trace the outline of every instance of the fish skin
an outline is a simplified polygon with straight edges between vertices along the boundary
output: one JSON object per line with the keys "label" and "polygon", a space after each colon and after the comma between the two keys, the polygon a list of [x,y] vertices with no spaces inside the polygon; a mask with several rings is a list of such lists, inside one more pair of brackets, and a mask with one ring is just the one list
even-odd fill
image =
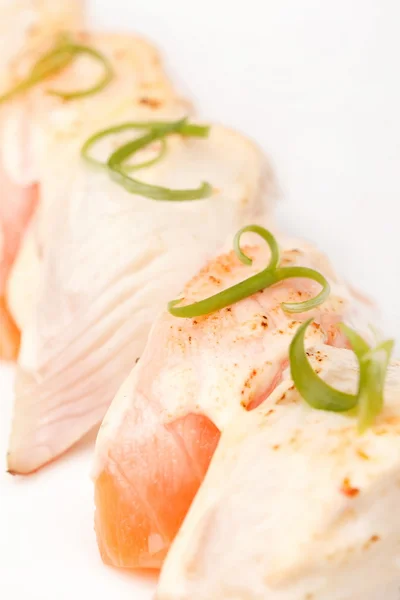
{"label": "fish skin", "polygon": [[[314,324],[308,332],[308,339],[337,346],[345,346],[346,340],[337,328],[337,322],[345,319],[367,336],[371,336],[368,326],[373,311],[368,303],[357,302],[344,282],[337,277],[327,259],[310,244],[279,236],[282,249],[281,265],[302,265],[317,269],[329,279],[332,291],[330,298],[322,305],[309,313],[288,316],[279,305],[284,301],[299,301],[318,293],[318,286],[308,280],[289,280],[260,292],[216,313],[192,319],[176,318],[164,311],[153,326],[144,353],[113,402],[101,426],[96,445],[94,472],[97,505],[96,514],[97,537],[101,548],[113,547],[107,559],[123,555],[124,547],[115,548],[115,539],[124,540],[125,514],[117,511],[112,518],[113,533],[102,505],[105,500],[100,491],[103,473],[123,472],[124,482],[130,482],[131,489],[140,485],[145,489],[149,470],[144,468],[136,456],[145,454],[145,442],[151,448],[159,438],[157,455],[152,454],[153,468],[168,474],[170,442],[164,431],[178,420],[193,415],[204,415],[224,435],[232,420],[267,401],[268,396],[280,382],[287,365],[289,344],[300,322],[313,315]],[[257,236],[246,234],[244,252],[254,260],[252,266],[243,265],[230,249],[210,261],[184,288],[183,295],[187,304],[205,298],[259,271],[268,264],[269,252]],[[165,503],[173,505],[170,493],[187,485],[187,475],[183,465],[181,473],[177,463],[171,475],[172,492],[160,481],[158,493]],[[142,566],[143,559],[151,562],[151,556],[133,554],[128,561],[114,560],[113,564],[132,568]],[[161,566],[168,542],[164,537],[164,555],[154,555],[152,565]],[[119,497],[129,498],[129,492],[118,490],[118,477],[115,481],[115,504]],[[156,514],[150,536],[158,534]],[[141,532],[131,530],[131,535],[141,539]],[[157,505],[156,493],[152,510]]]}
{"label": "fish skin", "polygon": [[[297,600],[302,597],[317,600],[374,600],[383,597],[387,600],[396,600],[398,592],[399,521],[396,517],[400,494],[398,482],[400,470],[400,362],[392,362],[389,367],[385,390],[385,405],[374,426],[361,436],[357,433],[357,419],[353,416],[313,409],[303,401],[295,388],[287,370],[281,383],[266,401],[255,410],[235,417],[223,433],[206,477],[164,564],[156,596],[157,600],[202,600],[206,598],[260,600]],[[358,364],[350,350],[312,344],[307,347],[309,359],[324,380],[345,392],[355,394],[358,378]]]}
{"label": "fish skin", "polygon": [[[20,334],[13,318],[8,309],[8,303],[5,297],[7,279],[14,260],[17,254],[23,234],[37,206],[38,190],[34,182],[27,181],[25,175],[15,178],[15,172],[9,172],[8,167],[9,163],[8,154],[19,153],[21,168],[25,170],[27,154],[26,150],[29,127],[29,112],[25,104],[23,110],[23,116],[20,120],[18,130],[14,132],[10,143],[4,143],[3,133],[8,124],[9,115],[8,106],[5,104],[0,107],[0,278],[0,359],[14,361],[18,352]],[[52,0],[1,0],[0,8],[0,96],[11,88],[25,73],[25,65],[34,61],[43,48],[50,43],[59,32],[67,29],[71,31],[82,27],[84,8],[84,2],[80,0],[61,0],[57,3]]]}
{"label": "fish skin", "polygon": [[[44,213],[48,223],[40,240],[42,259],[36,258],[36,268],[39,274],[36,290],[32,295],[32,308],[15,321],[22,324],[22,342],[17,371],[14,416],[8,459],[10,472],[30,473],[63,453],[90,429],[99,424],[118,388],[131,369],[132,362],[141,355],[149,330],[156,315],[179,290],[184,283],[217,248],[221,239],[263,210],[268,203],[270,179],[268,166],[258,147],[239,134],[221,126],[213,126],[208,139],[187,139],[176,136],[168,139],[169,150],[165,158],[142,176],[146,181],[177,187],[197,187],[202,180],[210,180],[215,187],[213,196],[206,200],[178,203],[158,202],[130,194],[111,180],[107,173],[89,167],[77,156],[69,155],[68,164],[74,176],[57,187],[58,193],[51,193],[51,201],[41,204],[39,213]],[[183,114],[180,103],[160,110],[154,118],[177,118]],[[126,118],[137,120],[129,113]]]}

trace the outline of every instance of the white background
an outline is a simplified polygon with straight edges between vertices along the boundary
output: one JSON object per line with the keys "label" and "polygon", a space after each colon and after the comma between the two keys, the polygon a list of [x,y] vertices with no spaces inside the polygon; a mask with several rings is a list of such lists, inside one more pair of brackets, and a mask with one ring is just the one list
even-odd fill
{"label": "white background", "polygon": [[[257,140],[272,158],[284,197],[278,208],[282,227],[318,242],[351,281],[375,298],[381,306],[385,331],[400,340],[399,264],[400,140],[400,1],[392,0],[250,0],[236,3],[232,0],[94,0],[90,3],[92,22],[97,27],[115,27],[136,31],[153,39],[164,53],[169,72],[183,93],[195,101],[202,117],[234,126]],[[150,600],[154,583],[149,579],[104,568],[98,557],[93,530],[92,486],[88,476],[92,443],[90,439],[64,459],[35,476],[23,480],[6,475],[3,460],[0,476],[0,598],[35,600],[87,599]],[[11,407],[11,372],[0,369],[0,452],[4,457]]]}

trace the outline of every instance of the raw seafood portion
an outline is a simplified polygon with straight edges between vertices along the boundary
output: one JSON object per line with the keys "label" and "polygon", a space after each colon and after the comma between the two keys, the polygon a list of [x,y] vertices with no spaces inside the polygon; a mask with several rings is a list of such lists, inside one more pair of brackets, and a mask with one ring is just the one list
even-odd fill
{"label": "raw seafood portion", "polygon": [[[49,81],[45,81],[25,94],[15,97],[2,106],[3,116],[1,136],[2,164],[1,174],[3,183],[0,210],[2,260],[0,270],[0,295],[4,294],[7,279],[26,226],[39,201],[40,213],[21,243],[30,249],[21,248],[22,261],[17,257],[18,266],[12,271],[4,304],[8,304],[10,314],[7,321],[15,320],[19,329],[23,326],[23,315],[30,313],[26,305],[27,277],[30,285],[34,283],[30,275],[34,258],[31,248],[40,245],[40,252],[45,251],[45,237],[52,234],[48,227],[48,209],[73,176],[69,164],[75,164],[83,141],[92,132],[129,111],[130,117],[137,120],[186,114],[189,106],[178,98],[163,70],[157,50],[144,40],[134,35],[75,32],[72,36],[75,42],[94,48],[108,60],[114,72],[113,80],[101,92],[66,102],[61,98],[47,94],[49,87],[64,91],[75,91],[87,88],[97,82],[103,68],[89,57],[79,57]],[[0,332],[0,358],[2,348],[12,347],[14,356],[19,346],[16,326]],[[21,79],[39,56],[33,53],[20,60],[24,67],[20,72]],[[54,44],[54,34],[51,42],[41,46],[39,55]],[[32,298],[33,293],[29,287],[28,297]]]}
{"label": "raw seafood portion", "polygon": [[[393,363],[389,368],[385,392],[385,406],[375,425],[362,436],[357,434],[357,422],[354,417],[313,409],[303,401],[294,387],[287,369],[282,382],[256,410],[238,415],[223,432],[209,471],[171,550],[162,571],[157,600],[196,600],[245,598],[249,600],[296,600],[309,598],[315,600],[375,600],[379,598],[398,599],[400,521],[397,517],[400,494],[399,480],[400,470],[400,363]],[[358,380],[357,365],[352,351],[323,345],[309,346],[308,355],[314,367],[329,384],[345,392],[354,393]]]}
{"label": "raw seafood portion", "polygon": [[[122,567],[160,566],[194,496],[220,436],[232,421],[261,404],[279,383],[286,368],[290,341],[304,315],[287,315],[280,306],[282,301],[301,301],[315,295],[318,285],[305,279],[295,279],[269,288],[211,315],[189,319],[178,319],[164,312],[154,325],[143,356],[117,395],[101,427],[96,450],[96,529],[99,546],[105,562]],[[336,276],[325,257],[310,245],[281,237],[282,266],[299,265],[311,267],[321,272],[331,281],[332,293],[328,300],[312,313],[315,323],[309,332],[313,340],[343,347],[345,340],[335,324],[344,318],[367,334],[371,311],[368,305],[355,300],[351,292]],[[263,269],[268,262],[269,251],[261,241],[249,238],[250,244],[243,249],[253,260],[253,266],[243,266],[232,250],[211,261],[186,287],[183,294],[187,303],[205,298]]]}
{"label": "raw seafood portion", "polygon": [[[24,473],[33,471],[62,453],[102,419],[114,395],[142,352],[153,320],[169,299],[177,293],[184,283],[217,248],[221,239],[264,208],[268,199],[268,169],[258,148],[239,134],[220,126],[213,126],[208,139],[184,138],[178,135],[167,138],[168,150],[162,161],[140,173],[145,182],[177,188],[196,188],[201,181],[211,181],[214,187],[214,194],[209,199],[187,202],[159,202],[130,194],[110,179],[107,172],[91,168],[77,156],[68,158],[69,180],[52,177],[52,203],[47,212],[47,223],[36,243],[36,268],[41,282],[32,298],[32,310],[21,319],[22,339],[16,382],[16,399],[8,462],[10,471]],[[109,140],[108,154],[115,141]]]}
{"label": "raw seafood portion", "polygon": [[[12,264],[16,256],[22,235],[36,207],[38,194],[37,186],[29,180],[25,158],[29,124],[26,117],[21,122],[18,131],[13,130],[12,139],[7,141],[1,140],[0,155],[0,322],[0,359],[12,360],[16,357],[19,346],[19,332],[8,310],[5,295],[5,285]],[[0,96],[11,88],[24,72],[24,65],[35,60],[39,51],[47,46],[58,32],[65,29],[73,30],[82,25],[83,2],[79,0],[16,0],[9,2],[3,0],[0,4],[0,33],[1,45],[0,68]],[[1,139],[9,117],[9,113],[5,104],[0,104],[0,133]],[[9,169],[10,157],[18,153],[20,157],[21,175],[16,177],[15,172]],[[23,103],[23,111],[27,110],[27,106]]]}

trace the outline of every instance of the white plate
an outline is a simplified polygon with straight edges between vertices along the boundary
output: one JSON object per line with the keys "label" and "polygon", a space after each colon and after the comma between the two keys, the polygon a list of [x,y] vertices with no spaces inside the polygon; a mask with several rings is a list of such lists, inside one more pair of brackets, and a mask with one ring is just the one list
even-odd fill
{"label": "white plate", "polygon": [[6,443],[11,415],[12,387],[13,371],[0,365],[0,450],[1,454],[0,473],[0,598],[10,600],[80,600],[117,598],[121,600],[151,600],[155,586],[155,577],[119,571],[104,566],[98,554],[93,525],[94,504],[93,499],[93,487],[90,477],[91,458],[94,440],[92,435],[61,460],[38,473],[27,477],[15,477],[6,473]]}
{"label": "white plate", "polygon": [[[201,4],[180,0],[95,0],[89,2],[95,26],[129,28],[154,39],[165,55],[169,71],[184,93],[194,99],[206,119],[220,120],[254,136],[273,158],[286,200],[277,208],[281,224],[291,231],[317,241],[352,282],[376,298],[382,308],[386,332],[400,339],[400,304],[398,296],[400,173],[400,103],[399,72],[400,40],[398,33],[400,6],[397,0],[337,0],[333,4],[316,0],[250,0],[235,5],[231,0],[202,0]],[[60,461],[31,478],[15,478],[0,472],[0,598],[40,600],[95,599],[149,600],[153,595],[154,581],[104,567],[99,559],[93,529],[93,491],[89,476],[92,445],[89,440]],[[0,451],[3,460],[11,408],[11,372],[0,367]]]}

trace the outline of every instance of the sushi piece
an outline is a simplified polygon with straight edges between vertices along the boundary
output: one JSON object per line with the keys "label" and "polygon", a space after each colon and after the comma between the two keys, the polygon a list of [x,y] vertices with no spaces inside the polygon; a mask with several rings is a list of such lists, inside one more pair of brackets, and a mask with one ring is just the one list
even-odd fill
{"label": "sushi piece", "polygon": [[[211,127],[209,137],[202,139],[173,135],[167,138],[167,151],[162,160],[140,172],[140,178],[148,184],[180,188],[197,188],[201,181],[212,182],[212,197],[188,202],[158,201],[130,193],[112,179],[106,170],[95,169],[83,161],[77,152],[59,153],[56,166],[42,180],[42,197],[37,219],[26,242],[31,249],[23,249],[15,269],[20,272],[17,293],[11,289],[17,285],[17,272],[11,277],[10,304],[23,335],[17,371],[14,416],[8,458],[9,471],[16,473],[30,473],[63,453],[88,431],[100,423],[111,401],[136,360],[141,356],[153,319],[185,282],[217,249],[222,238],[266,208],[269,198],[269,169],[262,153],[253,143],[234,131],[216,125]],[[182,105],[177,103],[153,108],[155,121],[182,117]],[[13,301],[14,295],[23,298],[25,276],[29,271],[37,274],[27,309],[25,304],[18,312],[18,301]],[[107,137],[103,150],[107,156],[114,148],[115,141]],[[122,120],[138,120],[138,114],[129,108]]]}
{"label": "sushi piece", "polygon": [[[26,166],[28,160],[26,148],[29,124],[26,116],[20,123],[20,127],[12,132],[12,139],[5,143],[3,136],[9,115],[6,105],[0,102],[0,329],[0,360],[15,360],[19,346],[19,331],[8,309],[5,294],[6,281],[19,247],[22,235],[37,205],[38,191],[35,182],[30,181]],[[80,0],[61,0],[57,2],[46,0],[15,0],[11,2],[3,0],[0,4],[0,37],[2,41],[0,63],[0,97],[12,87],[24,70],[24,65],[35,60],[39,52],[49,44],[59,32],[65,29],[72,31],[82,27],[84,2]],[[16,173],[15,169],[9,168],[16,152],[20,158],[21,173]]]}
{"label": "sushi piece", "polygon": [[[178,318],[164,311],[154,325],[142,357],[118,393],[102,424],[97,441],[95,466],[96,530],[101,555],[106,563],[127,568],[160,567],[201,483],[219,439],[232,420],[265,403],[282,378],[287,365],[289,344],[298,326],[310,313],[291,315],[282,309],[281,302],[304,301],[315,295],[319,286],[308,279],[288,279],[214,313],[192,318]],[[347,286],[337,277],[327,259],[311,245],[280,236],[282,266],[304,266],[314,268],[329,279],[332,291],[328,300],[310,312],[315,322],[308,335],[316,342],[342,347],[348,343],[336,325],[344,318],[367,335],[371,335],[367,325],[374,311],[369,304],[356,300]],[[184,288],[185,304],[206,298],[261,271],[268,262],[269,252],[265,244],[249,236],[243,251],[254,260],[252,266],[244,265],[231,249],[209,262]]]}
{"label": "sushi piece", "polygon": [[[73,164],[85,139],[93,132],[129,111],[130,117],[139,120],[155,119],[163,115],[168,117],[186,114],[191,110],[188,103],[179,99],[163,70],[158,52],[152,45],[136,36],[120,34],[73,32],[71,36],[75,44],[83,45],[100,53],[109,64],[113,75],[107,86],[97,93],[83,96],[68,101],[48,93],[50,88],[64,92],[74,92],[94,86],[102,76],[102,66],[88,56],[79,57],[53,77],[10,99],[2,105],[4,114],[0,146],[8,151],[3,156],[4,174],[15,189],[2,196],[0,215],[3,233],[1,238],[4,257],[1,270],[0,291],[4,298],[3,305],[8,305],[8,321],[17,323],[12,328],[2,329],[0,347],[18,349],[18,330],[22,329],[24,316],[31,311],[26,302],[33,297],[36,285],[31,274],[37,261],[35,255],[40,254],[45,244],[44,237],[47,229],[48,213],[60,189],[67,185],[72,173],[66,166],[69,162]],[[40,211],[33,223],[30,219],[39,203]],[[17,260],[18,266],[10,271],[13,260]],[[50,47],[55,46],[53,37]],[[27,280],[33,287],[27,286]]]}
{"label": "sushi piece", "polygon": [[[173,545],[161,573],[157,600],[192,600],[245,598],[249,600],[296,600],[300,599],[327,600],[396,599],[398,595],[400,520],[396,517],[400,497],[399,477],[400,473],[400,362],[392,362],[387,374],[384,408],[373,426],[360,437],[354,416],[312,409],[299,395],[287,369],[282,381],[262,404],[253,411],[235,416],[223,433],[205,480]],[[353,394],[357,387],[358,367],[352,351],[317,343],[306,348],[309,360],[322,378],[341,391]]]}
{"label": "sushi piece", "polygon": [[[111,75],[108,84],[98,92],[67,100],[49,93],[49,89],[69,93],[90,89],[102,79],[104,66],[89,56],[79,56],[59,72],[35,86],[0,103],[1,113],[0,148],[3,154],[1,172],[3,183],[0,211],[1,243],[0,292],[3,310],[8,307],[4,321],[9,323],[10,327],[2,328],[0,335],[0,348],[7,349],[9,359],[17,354],[21,320],[20,311],[29,312],[24,306],[26,291],[26,276],[31,270],[29,265],[15,275],[11,267],[15,260],[28,254],[21,245],[32,247],[31,236],[37,238],[38,222],[31,223],[31,217],[40,203],[41,209],[40,223],[47,222],[47,210],[52,204],[53,195],[71,175],[65,165],[78,154],[85,139],[109,120],[117,119],[128,110],[133,118],[140,120],[153,119],[160,115],[187,114],[190,110],[189,104],[178,98],[162,67],[158,51],[146,41],[134,35],[124,34],[78,32],[71,30],[69,34],[73,43],[97,51],[108,63]],[[56,45],[57,37],[53,31],[51,39],[34,52],[24,55],[17,64],[15,82],[22,81],[35,63]],[[0,356],[6,357],[5,349]],[[13,88],[10,81],[7,89]],[[27,224],[32,224],[28,233]]]}

